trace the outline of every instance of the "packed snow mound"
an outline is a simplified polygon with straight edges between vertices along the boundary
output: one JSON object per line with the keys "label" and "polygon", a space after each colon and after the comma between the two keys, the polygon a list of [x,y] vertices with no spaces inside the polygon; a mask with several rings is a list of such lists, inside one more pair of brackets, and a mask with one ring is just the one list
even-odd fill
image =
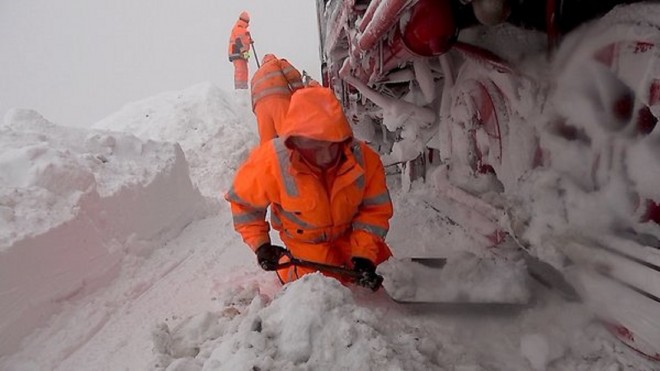
{"label": "packed snow mound", "polygon": [[[365,289],[343,286],[335,280],[318,274],[307,275],[273,294],[273,283],[264,282],[264,274],[251,275],[251,281],[229,274],[228,282],[242,283],[226,288],[215,298],[216,308],[181,319],[167,318],[152,327],[153,358],[148,369],[166,371],[283,370],[468,370],[475,371],[498,370],[596,370],[623,369],[626,361],[622,350],[604,335],[604,331],[578,303],[568,304],[552,298],[538,309],[508,312],[492,308],[462,306],[429,308],[400,306],[383,296]],[[638,369],[651,369],[639,365]]]}
{"label": "packed snow mound", "polygon": [[56,126],[49,122],[38,113],[30,110],[12,110],[6,116],[0,132],[0,331],[3,335],[0,341],[0,355],[16,347],[22,337],[38,326],[67,299],[88,293],[115,277],[123,258],[128,255],[146,256],[161,242],[177,234],[192,221],[206,215],[210,211],[201,195],[192,185],[183,153],[177,144],[141,140],[131,135]]}
{"label": "packed snow mound", "polygon": [[166,176],[182,175],[182,179],[177,180],[181,189],[185,187],[187,172],[180,148],[175,145],[141,140],[131,135],[120,134],[57,126],[44,119],[39,113],[29,110],[13,110],[7,114],[4,125],[0,129],[0,190],[3,202],[0,216],[4,221],[0,230],[0,247],[4,249],[20,239],[42,233],[70,219],[81,211],[76,206],[86,197],[93,193],[102,198],[110,197],[131,187],[146,187],[159,181],[158,177],[167,173],[180,172]]}
{"label": "packed snow mound", "polygon": [[435,343],[432,337],[419,337],[412,333],[406,321],[383,321],[382,311],[356,303],[355,293],[335,280],[317,273],[306,276],[288,285],[271,300],[268,296],[260,293],[258,285],[247,286],[229,293],[222,299],[226,305],[221,312],[201,314],[183,321],[172,330],[163,322],[154,331],[155,369],[196,371],[209,370],[337,370],[403,369],[408,370],[424,370],[439,366],[437,356],[440,345]]}
{"label": "packed snow mound", "polygon": [[211,83],[201,83],[183,90],[167,92],[136,102],[128,104],[120,111],[94,124],[94,128],[130,133],[144,139],[179,143],[185,154],[190,167],[191,178],[203,194],[216,197],[228,189],[233,173],[258,141],[254,116],[244,104],[244,97],[230,95]]}

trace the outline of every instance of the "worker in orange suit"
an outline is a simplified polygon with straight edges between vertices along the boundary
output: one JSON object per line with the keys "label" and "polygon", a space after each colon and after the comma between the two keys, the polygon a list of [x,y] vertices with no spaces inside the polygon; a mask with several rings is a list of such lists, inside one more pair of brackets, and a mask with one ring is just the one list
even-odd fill
{"label": "worker in orange suit", "polygon": [[[234,226],[245,242],[256,254],[257,260],[262,269],[269,271],[275,270],[283,283],[289,282],[315,270],[297,266],[282,267],[290,255],[298,259],[353,269],[359,274],[355,283],[376,290],[381,284],[375,267],[391,256],[391,251],[384,241],[393,212],[382,163],[378,154],[364,143],[355,138],[339,103],[332,90],[322,87],[311,87],[296,91],[292,96],[289,108],[279,137],[257,147],[237,171],[233,184],[225,198],[230,203]],[[269,232],[271,226],[277,230],[286,248],[271,244]],[[270,224],[264,219],[269,205],[271,209]],[[344,282],[350,281],[344,277],[334,276]],[[333,273],[320,272],[330,277]]]}
{"label": "worker in orange suit", "polygon": [[302,77],[299,71],[294,67],[285,59],[280,59],[272,54],[267,54],[263,57],[261,66],[254,74],[251,81],[251,87],[252,107],[257,119],[260,142],[263,143],[278,136],[281,124],[288,109],[291,96],[293,92],[303,87]]}
{"label": "worker in orange suit", "polygon": [[250,18],[248,12],[242,11],[233,28],[229,40],[228,55],[229,59],[234,65],[234,81],[235,89],[248,89],[248,60],[250,56],[250,46],[253,41],[248,29]]}

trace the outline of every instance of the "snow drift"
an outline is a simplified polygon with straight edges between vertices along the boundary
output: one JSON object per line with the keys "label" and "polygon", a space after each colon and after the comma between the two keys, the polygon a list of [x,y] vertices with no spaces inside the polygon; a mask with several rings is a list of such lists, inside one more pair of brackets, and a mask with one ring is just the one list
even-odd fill
{"label": "snow drift", "polygon": [[[130,105],[98,126],[125,125],[132,134],[55,127],[32,111],[13,111],[1,128],[0,175],[0,209],[3,220],[0,259],[2,334],[0,369],[14,371],[129,370],[208,371],[246,369],[313,369],[500,370],[653,370],[652,366],[612,338],[581,303],[567,303],[546,291],[534,295],[534,306],[514,311],[460,307],[424,308],[403,306],[392,301],[386,294],[343,285],[321,275],[310,275],[283,288],[272,273],[260,271],[251,252],[232,229],[232,219],[226,204],[217,200],[242,159],[234,151],[246,152],[256,139],[251,113],[246,109],[244,96],[229,97],[208,83],[182,91],[167,93]],[[484,244],[446,215],[454,206],[437,202],[435,184],[410,183],[411,192],[403,192],[397,177],[389,178],[396,212],[388,238],[396,256],[439,255],[465,251],[478,254]],[[213,194],[213,198],[202,198],[192,183]],[[506,271],[488,284],[506,283]],[[191,159],[191,175],[187,170],[186,158]],[[4,261],[15,255],[12,266]]]}
{"label": "snow drift", "polygon": [[256,122],[248,107],[244,104],[236,104],[236,101],[248,103],[247,91],[236,91],[233,96],[226,93],[211,83],[201,83],[183,90],[167,92],[136,102],[128,104],[120,111],[96,123],[93,128],[131,133],[139,138],[179,143],[185,154],[190,167],[191,178],[203,194],[214,197],[228,189],[231,179],[230,175],[258,142],[256,134]]}
{"label": "snow drift", "polygon": [[0,304],[0,355],[16,350],[21,338],[40,325],[68,299],[87,294],[117,276],[123,258],[129,255],[146,256],[160,243],[176,235],[190,222],[207,214],[209,210],[203,198],[190,182],[186,160],[178,144],[143,141],[131,135],[60,127],[50,123],[33,110],[15,110],[8,113],[0,130],[0,201],[0,219]]}

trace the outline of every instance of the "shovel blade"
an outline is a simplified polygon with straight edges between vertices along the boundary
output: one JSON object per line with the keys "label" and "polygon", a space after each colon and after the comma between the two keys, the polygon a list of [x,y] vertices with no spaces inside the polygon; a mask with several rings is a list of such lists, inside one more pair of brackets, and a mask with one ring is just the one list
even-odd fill
{"label": "shovel blade", "polygon": [[400,259],[391,259],[379,266],[379,271],[385,278],[383,285],[387,293],[394,301],[402,303],[434,304],[504,304],[523,305],[528,303],[531,297],[529,279],[524,262],[514,262],[499,258],[483,257],[463,253],[455,256],[439,258],[435,257],[420,257]]}

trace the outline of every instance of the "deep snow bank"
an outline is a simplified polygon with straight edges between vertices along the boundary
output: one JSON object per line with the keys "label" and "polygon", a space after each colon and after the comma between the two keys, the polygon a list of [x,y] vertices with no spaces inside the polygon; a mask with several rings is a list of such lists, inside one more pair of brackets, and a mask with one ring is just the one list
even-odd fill
{"label": "deep snow bank", "polygon": [[235,104],[248,101],[247,91],[238,91],[232,96],[210,83],[201,83],[183,90],[167,92],[136,102],[128,104],[120,111],[96,123],[94,128],[132,133],[140,138],[179,143],[185,154],[190,167],[191,177],[193,181],[204,195],[216,197],[228,189],[233,173],[249,152],[257,144],[256,123],[254,117],[245,104]]}
{"label": "deep snow bank", "polygon": [[443,346],[422,328],[411,334],[410,324],[404,319],[393,321],[383,320],[384,310],[365,307],[358,303],[364,293],[369,302],[379,301],[369,292],[360,290],[352,291],[335,280],[316,273],[304,277],[286,286],[271,299],[256,282],[222,292],[217,300],[224,304],[224,310],[217,312],[206,312],[186,319],[173,328],[163,322],[153,332],[155,358],[151,367],[156,370],[184,370],[188,371],[253,369],[266,370],[290,370],[297,369],[340,370],[403,369],[408,370],[439,369],[442,361],[438,351]]}
{"label": "deep snow bank", "polygon": [[35,112],[28,110],[15,110],[8,113],[0,130],[0,331],[0,356],[15,351],[21,339],[55,312],[66,299],[85,294],[108,282],[116,276],[126,255],[147,255],[157,243],[173,236],[193,220],[207,214],[206,202],[190,181],[187,164],[181,148],[175,144],[141,140],[131,135],[61,127],[52,124]]}

